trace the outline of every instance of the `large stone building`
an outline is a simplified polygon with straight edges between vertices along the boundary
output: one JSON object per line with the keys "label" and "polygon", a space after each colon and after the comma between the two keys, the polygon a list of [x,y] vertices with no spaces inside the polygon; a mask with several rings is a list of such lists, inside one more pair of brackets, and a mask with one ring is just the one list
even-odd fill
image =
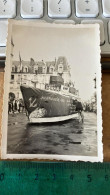
{"label": "large stone building", "polygon": [[64,85],[67,86],[71,83],[70,66],[69,66],[66,58],[64,57],[58,57],[60,58],[53,60],[55,61],[49,61],[45,62],[42,60],[43,61],[38,61],[36,62],[31,58],[29,62],[27,61],[13,61],[12,66],[11,78],[10,85],[10,92],[12,92],[14,93],[16,98],[22,98],[20,87],[21,84],[25,84],[30,86],[34,86],[36,83],[36,87],[40,87],[42,90],[45,86],[45,84],[49,84],[50,80],[50,76],[52,75],[56,76],[59,75],[63,78],[64,82]]}

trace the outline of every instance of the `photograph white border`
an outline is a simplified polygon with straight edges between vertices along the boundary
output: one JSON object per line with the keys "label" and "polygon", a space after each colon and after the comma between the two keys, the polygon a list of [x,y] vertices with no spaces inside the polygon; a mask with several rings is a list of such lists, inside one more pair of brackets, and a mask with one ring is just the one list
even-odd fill
{"label": "photograph white border", "polygon": [[[5,69],[4,88],[3,107],[2,126],[2,143],[1,150],[2,154],[1,158],[4,159],[40,159],[44,160],[48,159],[49,160],[55,160],[74,161],[79,161],[102,162],[103,160],[103,153],[102,134],[102,109],[101,104],[102,100],[101,93],[101,80],[102,76],[101,72],[100,55],[100,36],[99,25],[97,24],[89,24],[91,25],[85,24],[76,25],[70,24],[54,24],[34,22],[25,21],[21,21],[9,20],[8,29],[7,49],[6,54],[6,64]],[[7,154],[7,133],[8,113],[8,97],[9,87],[8,83],[10,82],[10,75],[11,71],[10,60],[11,42],[12,26],[14,25],[32,26],[43,27],[48,26],[52,28],[52,27],[61,28],[87,28],[91,28],[95,30],[97,35],[97,46],[96,50],[97,58],[97,74],[98,72],[97,81],[97,100],[98,98],[97,105],[97,111],[98,109],[97,118],[97,135],[98,153],[97,157],[85,156],[62,155],[48,155],[42,154],[44,155],[38,154]]]}

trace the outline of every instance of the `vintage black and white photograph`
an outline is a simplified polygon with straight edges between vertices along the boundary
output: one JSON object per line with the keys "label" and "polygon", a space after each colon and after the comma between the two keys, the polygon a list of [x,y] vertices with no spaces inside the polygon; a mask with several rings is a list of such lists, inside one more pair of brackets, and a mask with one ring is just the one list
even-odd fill
{"label": "vintage black and white photograph", "polygon": [[100,46],[99,45],[100,42],[99,29],[98,25],[83,25],[61,24],[52,24],[16,21],[10,20],[9,23],[9,27],[5,76],[4,100],[3,113],[3,119],[2,132],[3,136],[2,141],[2,157],[4,158],[33,159],[31,158],[44,159],[69,160],[99,161],[103,161],[102,148],[102,131],[101,88]]}

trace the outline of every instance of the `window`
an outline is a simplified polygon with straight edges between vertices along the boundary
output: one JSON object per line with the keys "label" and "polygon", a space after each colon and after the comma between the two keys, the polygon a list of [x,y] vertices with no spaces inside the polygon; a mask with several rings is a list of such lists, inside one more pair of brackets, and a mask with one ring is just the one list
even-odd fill
{"label": "window", "polygon": [[12,72],[15,72],[15,68],[13,66],[12,68]]}
{"label": "window", "polygon": [[24,67],[24,72],[28,73],[26,72],[28,72],[28,68],[26,67]]}
{"label": "window", "polygon": [[42,67],[38,67],[38,74],[42,74]]}
{"label": "window", "polygon": [[28,67],[26,65],[23,69],[23,72],[27,73],[28,71]]}
{"label": "window", "polygon": [[25,71],[26,72],[28,72],[28,68],[26,66]]}
{"label": "window", "polygon": [[24,75],[24,80],[28,79],[27,78],[27,75]]}
{"label": "window", "polygon": [[11,80],[14,80],[14,75],[11,75]]}
{"label": "window", "polygon": [[43,67],[43,72],[45,75],[46,71],[46,67]]}
{"label": "window", "polygon": [[18,81],[20,81],[21,77],[21,75],[18,75]]}
{"label": "window", "polygon": [[47,67],[47,73],[49,73],[49,67]]}
{"label": "window", "polygon": [[63,66],[64,65],[60,64],[58,66],[58,73],[63,73]]}
{"label": "window", "polygon": [[34,73],[37,74],[38,72],[38,68],[36,66],[34,69]]}
{"label": "window", "polygon": [[50,71],[48,72],[53,73],[53,69],[54,71],[53,67],[50,67]]}
{"label": "window", "polygon": [[35,70],[35,74],[38,74],[38,70]]}
{"label": "window", "polygon": [[17,71],[18,72],[20,72],[20,66],[18,66]]}

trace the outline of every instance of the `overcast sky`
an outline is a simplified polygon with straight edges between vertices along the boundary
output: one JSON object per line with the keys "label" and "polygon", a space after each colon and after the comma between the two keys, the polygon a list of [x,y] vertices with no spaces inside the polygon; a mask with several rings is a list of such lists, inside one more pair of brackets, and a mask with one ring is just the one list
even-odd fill
{"label": "overcast sky", "polygon": [[31,56],[35,61],[39,61],[43,59],[45,61],[52,61],[60,56],[65,56],[71,68],[72,81],[75,82],[75,86],[79,91],[80,96],[83,100],[87,100],[90,99],[94,92],[94,83],[93,79],[95,78],[95,74],[97,71],[97,66],[96,61],[97,63],[97,56],[96,49],[97,47],[96,42],[96,37],[97,37],[94,29],[92,28],[82,28],[84,29],[79,28],[75,29],[73,28],[67,29],[69,28],[60,29],[62,28],[53,28],[49,27],[44,29],[43,27],[21,26],[19,26],[15,25],[12,32],[14,45],[15,45],[13,52],[14,54],[14,59],[12,60],[19,60],[19,50],[21,55],[22,60],[30,61]]}

